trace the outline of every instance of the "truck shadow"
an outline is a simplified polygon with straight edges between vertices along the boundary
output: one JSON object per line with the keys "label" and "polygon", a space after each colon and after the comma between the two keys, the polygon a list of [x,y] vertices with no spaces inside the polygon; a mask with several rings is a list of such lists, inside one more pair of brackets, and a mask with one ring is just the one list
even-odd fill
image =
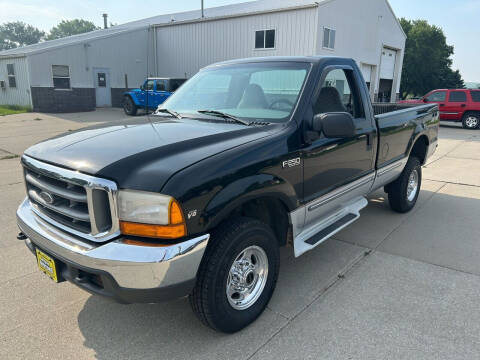
{"label": "truck shadow", "polygon": [[342,275],[358,261],[369,261],[364,252],[378,246],[379,251],[472,273],[480,273],[478,258],[480,251],[480,242],[477,241],[480,225],[472,214],[480,214],[480,190],[475,187],[447,185],[439,191],[444,184],[425,183],[425,190],[421,191],[418,210],[408,214],[396,214],[389,209],[385,194],[380,189],[369,197],[369,205],[363,212],[362,217],[347,230],[338,234],[312,251],[297,259],[288,252],[283,252],[281,269],[277,287],[271,302],[262,316],[249,327],[234,335],[227,335],[215,332],[201,324],[191,310],[186,298],[166,303],[155,304],[122,305],[91,295],[78,315],[78,326],[84,338],[84,346],[94,350],[97,359],[139,358],[174,359],[212,359],[235,358],[246,359],[271,338],[280,329],[301,312],[335,281],[341,281]]}
{"label": "truck shadow", "polygon": [[[252,325],[233,335],[218,333],[204,326],[193,313],[186,298],[159,304],[142,304],[124,305],[115,303],[97,296],[89,296],[78,316],[78,326],[84,338],[84,346],[95,351],[97,359],[139,358],[174,359],[246,359],[265,343],[294,316],[299,313],[316,298],[319,293],[336,279],[338,273],[363,252],[363,248],[346,244],[332,239],[322,244],[314,251],[308,253],[298,259],[294,259],[292,248],[281,249],[282,268],[275,293],[267,309]],[[294,274],[302,273],[302,282]]]}
{"label": "truck shadow", "polygon": [[94,350],[98,359],[171,359],[175,358],[188,359],[196,359],[245,358],[250,355],[268,339],[280,326],[277,316],[268,310],[251,326],[232,336],[216,332],[203,325],[195,316],[190,308],[187,297],[175,301],[158,304],[137,304],[127,305],[117,304],[96,296],[91,296],[86,302],[78,317],[78,325],[85,339],[83,345]]}

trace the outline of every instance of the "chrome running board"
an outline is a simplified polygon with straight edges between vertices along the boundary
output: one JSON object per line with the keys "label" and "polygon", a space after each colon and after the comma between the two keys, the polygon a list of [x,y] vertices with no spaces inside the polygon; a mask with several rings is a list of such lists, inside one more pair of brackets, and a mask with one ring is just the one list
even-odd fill
{"label": "chrome running board", "polygon": [[303,231],[294,238],[294,249],[295,257],[298,257],[308,251],[313,249],[335,234],[355,221],[360,217],[360,210],[367,206],[369,201],[364,197],[360,197],[355,200],[334,213],[324,218]]}

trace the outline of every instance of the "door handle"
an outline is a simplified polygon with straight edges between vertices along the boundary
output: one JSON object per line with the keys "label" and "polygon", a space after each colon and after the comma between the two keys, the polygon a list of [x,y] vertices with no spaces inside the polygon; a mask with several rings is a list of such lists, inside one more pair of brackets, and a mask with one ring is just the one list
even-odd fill
{"label": "door handle", "polygon": [[466,107],[466,104],[461,104],[461,107]]}
{"label": "door handle", "polygon": [[440,104],[440,107],[445,106],[445,104]]}

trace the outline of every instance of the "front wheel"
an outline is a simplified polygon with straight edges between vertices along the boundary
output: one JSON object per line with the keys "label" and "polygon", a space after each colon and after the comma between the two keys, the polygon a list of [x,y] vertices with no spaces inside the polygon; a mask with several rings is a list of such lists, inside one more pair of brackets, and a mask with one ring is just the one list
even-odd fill
{"label": "front wheel", "polygon": [[399,178],[386,186],[390,207],[395,211],[401,213],[409,212],[416,204],[420,192],[422,177],[422,168],[419,159],[415,157],[410,157],[406,165]]}
{"label": "front wheel", "polygon": [[468,129],[475,129],[479,128],[480,124],[480,115],[475,113],[468,113],[463,116],[462,122],[463,128]]}
{"label": "front wheel", "polygon": [[197,276],[197,283],[190,297],[190,303],[198,318],[206,325],[216,330],[228,333],[239,331],[254,321],[265,309],[273,293],[277,280],[279,268],[279,252],[278,243],[271,229],[264,224],[254,219],[246,218],[238,218],[222,225],[212,233],[212,237],[206,251]]}
{"label": "front wheel", "polygon": [[132,100],[130,96],[125,96],[123,103],[123,107],[124,111],[127,115],[133,116],[136,115],[137,111],[137,107],[133,100]]}

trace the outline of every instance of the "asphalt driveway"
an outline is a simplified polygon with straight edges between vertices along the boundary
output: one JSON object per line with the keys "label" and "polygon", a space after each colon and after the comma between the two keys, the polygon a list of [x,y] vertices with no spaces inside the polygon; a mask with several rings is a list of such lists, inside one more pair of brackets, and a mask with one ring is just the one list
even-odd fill
{"label": "asphalt driveway", "polygon": [[389,209],[385,194],[380,191],[369,197],[370,205],[363,211],[360,220],[314,250],[296,260],[290,248],[283,251],[279,282],[273,298],[264,314],[250,327],[234,335],[218,334],[203,326],[196,320],[185,299],[154,305],[119,305],[88,294],[66,282],[56,285],[37,270],[35,259],[22,242],[16,240],[15,210],[25,193],[18,157],[26,147],[42,139],[98,122],[125,118],[120,110],[103,110],[98,112],[57,116],[33,113],[0,117],[0,351],[1,359],[93,359],[426,359],[480,359],[480,131],[467,131],[455,126],[442,126],[440,133],[440,148],[424,169],[422,191],[416,208],[410,214],[398,215]]}

